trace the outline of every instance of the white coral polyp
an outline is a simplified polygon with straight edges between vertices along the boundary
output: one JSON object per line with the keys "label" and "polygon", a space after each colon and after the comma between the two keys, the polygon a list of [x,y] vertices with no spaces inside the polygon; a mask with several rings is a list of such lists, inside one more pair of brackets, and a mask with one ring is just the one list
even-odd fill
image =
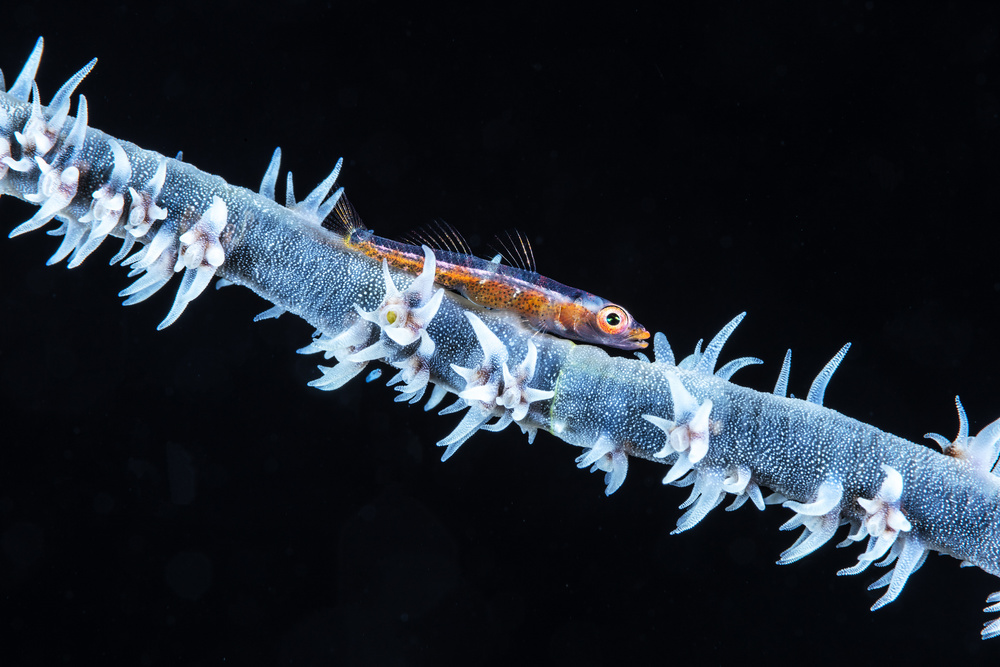
{"label": "white coral polyp", "polygon": [[859,558],[859,564],[864,566],[880,558],[888,552],[901,532],[911,531],[911,524],[901,510],[900,504],[903,488],[903,479],[899,472],[890,466],[884,464],[880,467],[887,475],[874,499],[858,498],[857,502],[866,511],[858,539],[866,532],[870,537],[868,548]]}
{"label": "white coral polyp", "polygon": [[216,268],[224,264],[225,256],[221,241],[221,235],[227,223],[227,208],[225,203],[218,195],[214,195],[212,203],[195,224],[179,237],[180,250],[174,270],[179,271],[184,268],[195,269],[203,265]]}
{"label": "white coral polyp", "polygon": [[707,455],[709,448],[710,415],[713,405],[711,399],[707,399],[701,403],[687,390],[674,372],[667,372],[667,378],[672,398],[675,420],[671,420],[645,413],[642,417],[664,432],[668,436],[662,449],[654,454],[654,458],[665,458],[672,455],[677,455],[677,459],[662,481],[664,485],[674,483],[686,474]]}
{"label": "white coral polyp", "polygon": [[628,468],[628,457],[621,446],[616,444],[607,437],[602,435],[598,439],[595,444],[576,459],[577,467],[582,469],[592,465],[590,472],[600,470],[606,473],[604,481],[606,485],[605,494],[609,496],[619,489],[626,479]]}
{"label": "white coral polyp", "polygon": [[38,211],[27,221],[18,226],[10,232],[9,237],[13,237],[40,228],[50,221],[54,216],[68,206],[76,195],[80,174],[77,167],[71,166],[62,169],[50,166],[45,160],[36,156],[35,160],[41,172],[39,179],[38,192],[23,196],[28,201],[40,205]]}
{"label": "white coral polyp", "polygon": [[513,421],[522,421],[527,415],[531,403],[552,398],[554,391],[534,389],[527,385],[533,381],[537,359],[537,348],[529,340],[525,358],[511,371],[508,365],[508,352],[506,346],[475,314],[466,312],[466,315],[476,334],[484,355],[483,362],[475,368],[464,368],[453,364],[452,369],[466,381],[466,387],[457,395],[467,401],[474,401],[482,404],[484,408],[491,409],[497,406],[505,408]]}
{"label": "white coral polyp", "polygon": [[10,142],[4,137],[0,137],[0,181],[4,178],[9,168],[6,161],[11,159]]}
{"label": "white coral polyp", "polygon": [[513,372],[509,371],[506,361],[503,365],[503,391],[498,394],[495,399],[496,404],[510,410],[513,421],[521,421],[528,413],[530,404],[536,401],[546,400],[554,397],[554,392],[549,390],[541,390],[528,387],[528,383],[534,379],[535,369],[537,358],[537,350],[535,345],[529,340],[528,345],[528,351],[524,360],[514,368]]}
{"label": "white coral polyp", "polygon": [[383,258],[382,268],[386,294],[378,309],[369,312],[356,308],[361,317],[378,325],[385,335],[398,345],[406,347],[420,339],[420,332],[428,326],[442,303],[444,291],[440,288],[435,291],[433,282],[436,270],[435,254],[428,246],[423,246],[425,254],[424,265],[420,274],[405,291],[400,291],[395,285],[390,274],[387,261]]}
{"label": "white coral polyp", "polygon": [[159,196],[165,181],[167,163],[165,159],[161,159],[155,172],[141,192],[129,187],[132,202],[125,230],[135,238],[141,238],[147,233],[155,222],[166,219],[168,212],[166,208],[158,206],[155,202]]}

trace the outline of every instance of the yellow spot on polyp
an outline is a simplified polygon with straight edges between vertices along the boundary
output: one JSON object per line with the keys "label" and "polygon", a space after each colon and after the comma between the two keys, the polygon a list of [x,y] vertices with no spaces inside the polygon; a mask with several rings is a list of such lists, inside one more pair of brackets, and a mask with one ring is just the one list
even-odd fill
{"label": "yellow spot on polyp", "polygon": [[387,323],[391,325],[395,323],[397,317],[396,313],[390,310],[390,311],[386,313],[386,317]]}

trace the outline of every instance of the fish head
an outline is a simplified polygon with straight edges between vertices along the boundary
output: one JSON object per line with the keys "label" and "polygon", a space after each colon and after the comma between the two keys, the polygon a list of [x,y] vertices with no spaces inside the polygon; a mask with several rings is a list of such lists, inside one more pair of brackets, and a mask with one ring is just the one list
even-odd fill
{"label": "fish head", "polygon": [[574,330],[580,340],[610,347],[628,350],[646,349],[650,332],[633,318],[629,312],[621,306],[596,297],[592,297],[578,302],[588,313],[587,317],[578,318]]}

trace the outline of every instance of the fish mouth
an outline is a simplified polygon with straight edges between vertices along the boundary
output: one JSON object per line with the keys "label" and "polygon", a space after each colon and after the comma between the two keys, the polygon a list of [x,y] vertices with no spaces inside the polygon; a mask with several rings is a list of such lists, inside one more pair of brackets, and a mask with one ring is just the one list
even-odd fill
{"label": "fish mouth", "polygon": [[626,338],[626,341],[630,344],[630,348],[637,349],[645,349],[650,344],[646,341],[650,336],[650,332],[643,328],[639,329],[632,329]]}

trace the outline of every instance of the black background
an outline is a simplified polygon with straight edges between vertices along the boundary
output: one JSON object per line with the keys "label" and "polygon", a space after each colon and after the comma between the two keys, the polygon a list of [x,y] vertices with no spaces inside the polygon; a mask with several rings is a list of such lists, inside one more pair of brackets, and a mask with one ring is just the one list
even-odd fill
{"label": "black background", "polygon": [[[795,349],[790,391],[803,396],[815,372],[848,340],[855,343],[827,392],[827,405],[909,439],[957,429],[952,397],[960,392],[976,431],[1000,413],[998,225],[1000,169],[998,13],[988,4],[811,2],[688,4],[672,9],[626,6],[399,8],[382,3],[131,5],[59,13],[19,6],[6,17],[0,63],[11,82],[39,33],[48,41],[38,80],[44,100],[93,55],[101,61],[83,85],[93,126],[124,138],[255,189],[276,144],[304,194],[344,155],[343,185],[375,232],[392,237],[440,216],[462,230],[483,255],[492,234],[515,226],[531,236],[542,273],[622,303],[685,354],[742,310],[751,311],[724,356],[757,355],[767,363],[735,376],[750,387],[771,388],[786,347]],[[983,602],[998,580],[932,556],[895,603],[873,615],[867,584],[881,573],[835,578],[859,551],[827,548],[789,567],[773,564],[795,535],[777,531],[788,510],[714,512],[690,533],[668,536],[688,491],[661,487],[662,468],[636,461],[622,490],[605,500],[600,477],[575,469],[576,450],[543,433],[530,448],[519,433],[478,434],[444,465],[435,445],[459,420],[392,403],[394,392],[359,379],[332,395],[307,388],[318,359],[295,355],[312,331],[292,315],[252,326],[250,318],[269,305],[242,289],[209,290],[167,331],[155,333],[177,286],[125,311],[114,294],[128,284],[124,269],[104,266],[118,244],[112,240],[77,270],[43,266],[59,242],[37,233],[0,243],[2,439],[0,454],[0,649],[3,664],[478,664],[530,660],[575,665],[698,659],[707,664],[861,658],[876,664],[916,657],[995,662],[1000,644],[979,641]],[[5,231],[32,215],[33,208],[5,197],[0,210]]]}

